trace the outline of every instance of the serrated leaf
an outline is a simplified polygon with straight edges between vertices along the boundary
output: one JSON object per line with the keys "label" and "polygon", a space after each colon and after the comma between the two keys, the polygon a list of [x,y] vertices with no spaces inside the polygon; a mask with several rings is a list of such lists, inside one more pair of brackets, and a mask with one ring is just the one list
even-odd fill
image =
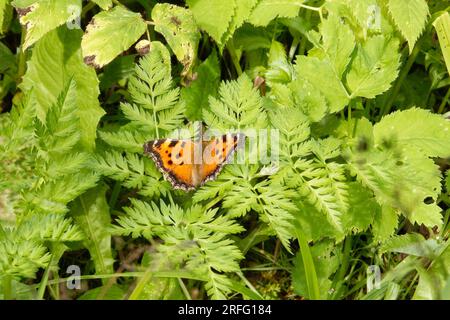
{"label": "serrated leaf", "polygon": [[372,194],[360,184],[356,182],[351,182],[349,186],[348,192],[350,196],[349,199],[349,209],[343,212],[341,219],[342,224],[345,231],[358,233],[366,230],[372,223],[376,215],[381,213],[381,208],[374,198]]}
{"label": "serrated leaf", "polygon": [[22,0],[16,0],[12,3],[17,10],[20,18],[20,23],[25,26],[27,31],[23,45],[23,49],[26,49],[35,43],[48,32],[60,26],[65,23],[70,21],[81,13],[81,0],[42,0],[38,1]]}
{"label": "serrated leaf", "polygon": [[431,113],[427,110],[417,108],[413,108],[403,111],[398,111],[386,116],[378,123],[374,127],[375,145],[381,145],[386,142],[392,144],[402,147],[411,147],[421,150],[426,156],[433,157],[440,157],[444,158],[450,156],[450,122],[440,115]]}
{"label": "serrated leaf", "polygon": [[175,54],[178,60],[182,63],[184,67],[182,75],[189,73],[196,59],[198,45],[200,38],[200,34],[191,11],[181,7],[165,3],[163,4],[156,4],[152,11],[151,15],[152,19],[155,24],[155,30],[163,35],[169,45]]}
{"label": "serrated leaf", "polygon": [[198,74],[196,78],[189,86],[182,89],[181,94],[182,99],[186,102],[186,110],[185,115],[190,121],[201,120],[202,112],[203,109],[208,108],[208,100],[210,95],[214,97],[217,95],[220,79],[220,67],[216,52],[214,52],[194,71]]}
{"label": "serrated leaf", "polygon": [[306,1],[302,0],[260,0],[254,9],[248,21],[249,22],[257,26],[266,26],[274,19],[278,17],[295,17],[298,15],[301,5]]}
{"label": "serrated leaf", "polygon": [[429,13],[428,3],[424,0],[389,0],[387,4],[390,13],[397,27],[408,42],[410,51],[411,53],[417,40],[422,33],[425,27]]}
{"label": "serrated leaf", "polygon": [[234,33],[249,17],[258,0],[238,0],[236,3],[236,11],[232,18],[227,31],[224,35],[221,42],[224,46],[233,35]]}
{"label": "serrated leaf", "polygon": [[95,15],[87,27],[81,43],[85,63],[99,68],[107,64],[124,51],[130,48],[141,36],[145,32],[147,25],[140,14],[128,10],[122,6],[117,6],[108,11],[103,11]]}
{"label": "serrated leaf", "polygon": [[372,232],[374,236],[374,241],[384,241],[394,234],[395,230],[397,229],[398,221],[398,215],[396,211],[392,208],[388,206],[382,206],[381,210],[376,212],[372,226]]}
{"label": "serrated leaf", "polygon": [[61,27],[56,30],[51,31],[38,42],[33,50],[33,54],[28,64],[28,69],[20,86],[22,91],[27,92],[32,89],[36,99],[37,114],[39,119],[43,122],[47,111],[50,106],[56,102],[58,94],[62,91],[68,81],[72,76],[77,84],[77,113],[80,119],[81,132],[81,142],[84,147],[89,150],[93,150],[95,143],[97,125],[100,118],[104,113],[103,109],[99,106],[98,95],[99,95],[98,80],[95,71],[84,64],[82,60],[81,53],[80,42],[82,34],[80,30],[69,30],[65,27]]}
{"label": "serrated leaf", "polygon": [[95,3],[104,10],[107,10],[111,8],[113,4],[112,1],[113,0],[90,0]]}
{"label": "serrated leaf", "polygon": [[193,14],[198,26],[209,34],[217,43],[222,44],[222,37],[228,29],[233,16],[235,15],[236,4],[236,0],[230,0],[226,1],[220,0],[187,0],[186,2]]}
{"label": "serrated leaf", "polygon": [[108,228],[111,222],[109,207],[105,199],[106,186],[98,186],[78,198],[72,203],[71,210],[71,215],[74,219],[76,223],[87,236],[87,238],[84,242],[85,246],[89,251],[92,259],[95,265],[96,274],[108,274],[113,272],[113,262],[111,246],[111,235]]}
{"label": "serrated leaf", "polygon": [[398,40],[394,39],[388,40],[384,36],[380,35],[369,38],[364,44],[358,46],[357,54],[352,63],[347,79],[347,83],[353,97],[357,97],[374,98],[378,95],[382,94],[390,88],[391,84],[397,77],[400,64],[400,56],[398,50],[399,45]]}
{"label": "serrated leaf", "polygon": [[441,193],[441,182],[442,178],[439,166],[436,165],[433,160],[424,155],[418,150],[412,147],[402,149],[404,155],[399,162],[404,164],[398,167],[397,173],[398,189],[396,202],[398,202],[402,211],[409,220],[413,223],[423,224],[431,228],[435,226],[442,226],[442,220],[441,209],[436,203],[438,197]]}
{"label": "serrated leaf", "polygon": [[340,231],[334,226],[331,223],[327,217],[323,213],[318,210],[311,204],[306,201],[302,201],[301,203],[297,203],[299,208],[299,212],[296,216],[296,218],[300,228],[300,232],[302,232],[306,238],[307,241],[317,241],[324,238],[328,237],[335,238],[338,242],[344,238],[344,233]]}
{"label": "serrated leaf", "polygon": [[[319,89],[321,93],[325,98],[329,107],[329,112],[337,112],[343,109],[349,103],[349,97],[339,77],[331,63],[327,60],[321,60],[315,57],[298,56],[296,64],[296,69],[299,77],[303,78],[310,82],[315,88]],[[327,78],[327,82],[323,80]]]}

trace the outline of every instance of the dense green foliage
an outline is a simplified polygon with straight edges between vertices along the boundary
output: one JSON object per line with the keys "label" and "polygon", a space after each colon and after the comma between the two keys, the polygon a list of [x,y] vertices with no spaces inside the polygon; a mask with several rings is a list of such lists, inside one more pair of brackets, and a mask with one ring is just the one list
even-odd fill
{"label": "dense green foliage", "polygon": [[[450,74],[450,0],[191,0],[166,2],[151,0],[0,0],[0,297],[10,299],[450,299],[449,217],[450,213]],[[198,120],[207,128],[227,132],[277,132],[278,161],[251,161],[258,150],[246,150],[242,164],[228,164],[217,178],[192,192],[176,191],[144,153],[143,144],[149,140],[178,136],[191,138]],[[81,268],[81,286],[71,291],[67,285],[71,265]],[[373,270],[381,272],[381,281],[370,287]]]}

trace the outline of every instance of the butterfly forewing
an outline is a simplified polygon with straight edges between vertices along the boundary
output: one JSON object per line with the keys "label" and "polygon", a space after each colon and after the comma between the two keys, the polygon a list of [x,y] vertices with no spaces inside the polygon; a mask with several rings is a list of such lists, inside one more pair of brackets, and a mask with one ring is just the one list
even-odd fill
{"label": "butterfly forewing", "polygon": [[145,153],[149,155],[152,158],[159,169],[172,184],[176,189],[191,190],[196,187],[193,180],[194,165],[193,162],[194,142],[187,140],[181,140],[161,139],[146,143],[144,147]]}

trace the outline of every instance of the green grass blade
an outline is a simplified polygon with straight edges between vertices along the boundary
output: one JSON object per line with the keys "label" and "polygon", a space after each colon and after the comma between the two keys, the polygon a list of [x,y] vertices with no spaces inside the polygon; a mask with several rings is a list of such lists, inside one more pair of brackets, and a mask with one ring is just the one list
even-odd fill
{"label": "green grass blade", "polygon": [[300,252],[302,256],[306,278],[308,291],[308,295],[311,300],[320,300],[320,294],[318,281],[314,263],[309,246],[306,239],[301,232],[297,229],[296,231],[297,237],[300,247]]}
{"label": "green grass blade", "polygon": [[450,16],[448,12],[443,13],[433,24],[436,30],[438,35],[441,48],[449,74],[450,74]]}

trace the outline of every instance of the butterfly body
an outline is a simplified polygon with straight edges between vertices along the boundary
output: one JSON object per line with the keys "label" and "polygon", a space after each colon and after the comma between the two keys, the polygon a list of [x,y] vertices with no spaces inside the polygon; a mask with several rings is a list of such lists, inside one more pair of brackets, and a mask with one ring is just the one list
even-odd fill
{"label": "butterfly body", "polygon": [[160,139],[147,142],[144,146],[144,153],[152,158],[158,168],[163,174],[166,179],[172,184],[175,189],[181,189],[187,191],[193,190],[207,182],[216,178],[223,166],[230,158],[236,149],[243,136],[239,134],[229,134],[207,141],[178,140],[168,139]]}

